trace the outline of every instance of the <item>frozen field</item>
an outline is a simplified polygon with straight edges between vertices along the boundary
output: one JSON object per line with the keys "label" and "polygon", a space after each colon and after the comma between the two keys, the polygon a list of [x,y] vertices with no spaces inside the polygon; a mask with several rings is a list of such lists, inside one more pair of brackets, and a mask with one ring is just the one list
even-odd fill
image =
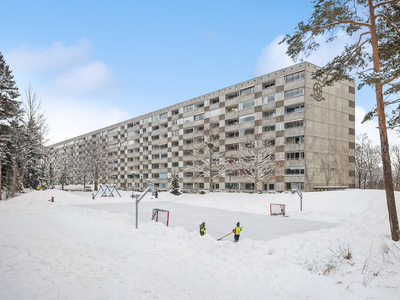
{"label": "frozen field", "polygon": [[[211,235],[215,238],[219,238],[227,234],[234,228],[236,223],[239,221],[243,227],[242,237],[254,240],[270,240],[289,235],[293,233],[302,233],[336,226],[339,224],[310,220],[278,216],[271,217],[268,210],[261,214],[248,213],[233,211],[167,202],[158,202],[155,198],[153,201],[143,202],[139,202],[139,221],[144,222],[151,220],[152,212],[152,208],[159,208],[169,210],[170,214],[169,227],[182,227],[189,231],[198,231],[199,224],[206,221],[207,234]],[[135,217],[136,211],[136,207],[134,203],[108,203],[106,204],[92,204],[80,206],[90,209],[101,210],[116,214],[127,213]],[[233,234],[225,239],[233,241]],[[118,201],[118,198],[114,200]]]}
{"label": "frozen field", "polygon": [[[253,195],[216,193],[204,195],[185,195],[177,197],[163,192],[157,200],[147,196],[139,205],[139,228],[135,229],[135,205],[127,192],[122,192],[122,198],[98,198],[91,201],[91,193],[52,190],[31,192],[7,201],[0,201],[0,299],[170,299],[369,299],[400,299],[400,244],[391,242],[384,191],[355,190],[332,192],[303,193],[303,212],[299,211],[299,196],[290,194]],[[150,221],[152,208],[170,209],[170,227]],[[287,205],[288,218],[269,216],[269,203],[283,203]],[[238,220],[244,227],[239,244],[232,242],[232,235],[221,241],[216,240],[231,231]],[[203,220],[207,223],[207,236],[201,237],[198,232],[198,226]],[[54,203],[47,202],[52,196],[56,197]],[[351,257],[344,258],[349,252]]]}

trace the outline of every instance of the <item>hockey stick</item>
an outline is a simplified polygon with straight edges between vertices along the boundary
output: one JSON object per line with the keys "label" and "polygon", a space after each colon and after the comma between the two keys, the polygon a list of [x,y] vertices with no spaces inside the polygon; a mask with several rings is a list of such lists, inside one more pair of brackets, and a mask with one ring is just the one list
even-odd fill
{"label": "hockey stick", "polygon": [[233,233],[234,232],[231,232],[226,235],[216,240],[218,241]]}

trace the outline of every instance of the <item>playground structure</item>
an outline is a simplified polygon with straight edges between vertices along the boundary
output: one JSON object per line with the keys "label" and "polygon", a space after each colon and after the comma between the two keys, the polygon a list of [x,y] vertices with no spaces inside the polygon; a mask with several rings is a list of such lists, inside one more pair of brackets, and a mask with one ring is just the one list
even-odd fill
{"label": "playground structure", "polygon": [[99,192],[102,192],[101,197],[114,197],[114,191],[121,197],[117,189],[117,185],[115,184],[107,184],[105,185],[99,185],[99,188],[95,196],[93,197],[95,198]]}

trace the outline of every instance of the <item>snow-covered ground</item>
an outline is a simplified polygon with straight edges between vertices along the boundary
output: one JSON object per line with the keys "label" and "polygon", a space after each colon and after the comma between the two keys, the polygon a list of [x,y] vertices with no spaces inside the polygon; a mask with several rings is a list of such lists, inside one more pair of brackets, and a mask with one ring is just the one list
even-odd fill
{"label": "snow-covered ground", "polygon": [[[300,211],[299,196],[290,194],[243,194],[215,193],[203,195],[184,195],[177,197],[168,193],[160,193],[157,200],[148,195],[139,203],[139,229],[135,228],[135,202],[129,197],[131,192],[120,192],[123,197],[91,199],[91,193],[48,190],[28,193],[7,201],[0,201],[0,299],[116,299],[368,299],[400,299],[400,243],[391,241],[385,195],[384,191],[367,190],[303,193],[303,212]],[[169,209],[170,213],[170,227],[149,220],[153,208]],[[289,218],[269,216],[269,203],[285,203]],[[244,228],[239,243],[234,243],[232,234],[220,241],[216,239],[230,232],[239,220]],[[198,224],[206,222],[207,234],[201,238],[198,232]],[[396,193],[398,208],[400,205],[400,194]],[[53,195],[55,199],[54,204],[48,201]]]}

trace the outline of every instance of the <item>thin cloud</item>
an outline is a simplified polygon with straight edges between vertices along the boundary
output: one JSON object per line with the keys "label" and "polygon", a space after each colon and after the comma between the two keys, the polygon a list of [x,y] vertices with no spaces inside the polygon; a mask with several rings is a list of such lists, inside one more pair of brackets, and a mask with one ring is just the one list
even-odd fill
{"label": "thin cloud", "polygon": [[7,53],[6,57],[9,64],[15,72],[27,72],[39,74],[47,73],[62,72],[76,66],[89,61],[93,51],[91,43],[83,39],[80,39],[77,44],[68,46],[61,42],[54,42],[49,48],[35,47],[24,45]]}
{"label": "thin cloud", "polygon": [[96,106],[96,107],[88,103],[75,104],[69,105],[63,105],[52,109],[51,113],[48,117],[48,123],[50,124],[49,145],[93,131],[120,122],[124,121],[132,117],[130,114],[117,108],[113,107]]}
{"label": "thin cloud", "polygon": [[[278,44],[284,37],[283,35],[279,35],[269,44],[263,48],[255,68],[255,76],[260,76],[264,74],[288,67],[294,63],[290,57],[286,54],[287,48],[287,44]],[[356,41],[356,37],[351,37],[342,32],[338,32],[338,38],[329,43],[325,43],[326,37],[318,37],[316,40],[321,46],[308,57],[300,57],[304,60],[319,66],[323,66],[337,55],[343,51],[345,45]]]}
{"label": "thin cloud", "polygon": [[45,89],[48,89],[52,94],[71,95],[86,95],[97,92],[110,87],[114,84],[115,80],[112,71],[102,62],[96,61],[91,63],[71,69],[71,70],[58,76],[46,84]]}

